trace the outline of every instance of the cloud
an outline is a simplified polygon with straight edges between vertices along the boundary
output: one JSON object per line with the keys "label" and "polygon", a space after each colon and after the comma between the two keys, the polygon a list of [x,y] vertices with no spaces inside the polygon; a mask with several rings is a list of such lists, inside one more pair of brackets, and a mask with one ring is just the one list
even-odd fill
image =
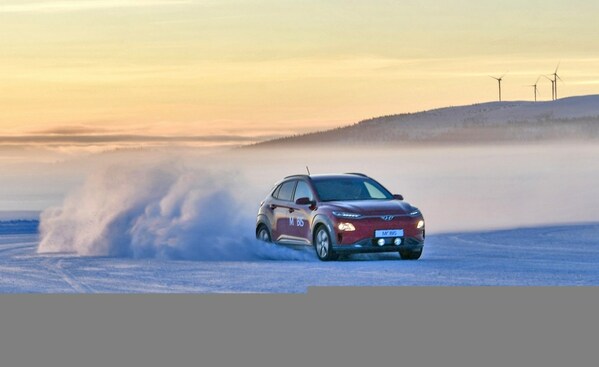
{"label": "cloud", "polygon": [[85,126],[63,126],[61,127],[57,127],[49,129],[32,132],[32,134],[37,135],[62,135],[66,136],[75,135],[96,134],[107,133],[108,131],[107,129],[87,127]]}
{"label": "cloud", "polygon": [[122,143],[234,143],[253,142],[270,138],[272,136],[253,136],[231,135],[201,135],[179,136],[151,135],[117,134],[106,135],[98,134],[77,134],[78,130],[66,131],[58,129],[52,133],[40,135],[30,135],[0,136],[0,144],[54,144],[58,143],[67,144],[99,144]]}
{"label": "cloud", "polygon": [[0,13],[17,13],[40,12],[62,12],[83,11],[101,9],[130,8],[182,5],[194,3],[190,0],[99,0],[64,0],[62,1],[12,1],[7,4],[0,5]]}

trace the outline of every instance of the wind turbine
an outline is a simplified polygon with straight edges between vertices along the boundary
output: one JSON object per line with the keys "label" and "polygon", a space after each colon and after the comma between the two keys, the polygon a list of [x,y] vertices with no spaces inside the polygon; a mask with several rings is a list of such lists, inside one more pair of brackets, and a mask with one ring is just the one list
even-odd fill
{"label": "wind turbine", "polygon": [[558,78],[561,82],[562,80],[557,73],[557,72],[559,68],[560,64],[559,62],[553,74],[550,74],[554,77],[553,81],[554,99],[556,100],[558,99],[557,92],[557,82]]}
{"label": "wind turbine", "polygon": [[554,80],[545,75],[542,75],[551,82],[552,86],[552,100],[555,100],[555,86],[554,88],[555,83]]}
{"label": "wind turbine", "polygon": [[537,101],[537,96],[538,90],[537,86],[541,76],[539,76],[536,81],[535,84],[529,86],[534,88],[534,99],[536,103]]}
{"label": "wind turbine", "polygon": [[501,84],[502,80],[505,75],[504,73],[502,76],[498,78],[497,77],[489,76],[492,78],[498,81],[499,95],[499,102],[503,101],[502,100],[501,88]]}

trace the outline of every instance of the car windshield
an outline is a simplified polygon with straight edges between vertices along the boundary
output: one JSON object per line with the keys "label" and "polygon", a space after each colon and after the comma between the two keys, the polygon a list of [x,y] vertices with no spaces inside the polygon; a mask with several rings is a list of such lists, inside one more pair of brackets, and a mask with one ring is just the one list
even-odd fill
{"label": "car windshield", "polygon": [[326,178],[313,181],[316,190],[321,201],[341,201],[364,200],[388,200],[393,199],[393,195],[378,183],[367,178],[349,177],[341,178]]}

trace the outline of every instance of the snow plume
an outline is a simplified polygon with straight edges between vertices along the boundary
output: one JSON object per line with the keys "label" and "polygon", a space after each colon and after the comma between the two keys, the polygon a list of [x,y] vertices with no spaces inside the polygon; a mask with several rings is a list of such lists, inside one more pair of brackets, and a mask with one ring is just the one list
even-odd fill
{"label": "snow plume", "polygon": [[239,174],[218,174],[210,171],[188,170],[175,164],[166,164],[158,166],[141,165],[135,168],[120,166],[111,166],[91,174],[80,188],[67,196],[61,208],[49,209],[42,213],[40,226],[41,238],[38,252],[73,252],[83,256],[101,256],[203,260],[255,260],[259,259],[306,260],[315,258],[311,252],[294,250],[260,242],[254,239],[254,230],[256,203],[243,203],[241,196],[248,190]]}

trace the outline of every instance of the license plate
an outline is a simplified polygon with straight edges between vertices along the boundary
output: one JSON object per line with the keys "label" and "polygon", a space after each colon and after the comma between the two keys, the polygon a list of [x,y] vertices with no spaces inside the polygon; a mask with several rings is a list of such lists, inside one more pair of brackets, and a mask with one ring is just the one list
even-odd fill
{"label": "license plate", "polygon": [[389,230],[375,230],[375,237],[379,237],[383,238],[388,237],[403,237],[404,235],[404,230],[402,229],[393,229]]}

